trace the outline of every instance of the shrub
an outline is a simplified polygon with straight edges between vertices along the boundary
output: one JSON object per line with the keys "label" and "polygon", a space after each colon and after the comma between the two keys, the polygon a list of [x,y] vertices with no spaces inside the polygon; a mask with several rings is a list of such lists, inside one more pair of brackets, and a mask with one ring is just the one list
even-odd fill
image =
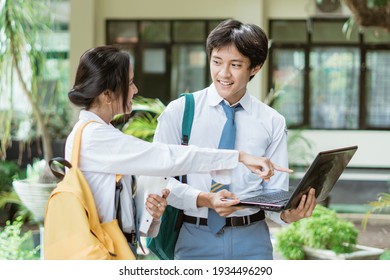
{"label": "shrub", "polygon": [[279,231],[276,235],[276,249],[287,259],[304,259],[305,255],[303,246],[308,246],[314,248],[331,250],[338,254],[351,252],[356,244],[358,235],[358,231],[352,222],[350,222],[337,216],[336,212],[321,205],[317,205],[311,217],[293,223]]}
{"label": "shrub", "polygon": [[12,190],[12,181],[14,176],[20,176],[22,175],[22,171],[19,167],[17,163],[13,161],[8,161],[2,160],[4,161],[0,161],[0,192],[7,192]]}
{"label": "shrub", "polygon": [[0,260],[26,260],[39,259],[39,247],[41,246],[34,247],[32,236],[32,232],[29,231],[22,233],[22,227],[23,223],[21,217],[19,217],[13,222],[7,221],[5,227],[1,230],[0,235]]}

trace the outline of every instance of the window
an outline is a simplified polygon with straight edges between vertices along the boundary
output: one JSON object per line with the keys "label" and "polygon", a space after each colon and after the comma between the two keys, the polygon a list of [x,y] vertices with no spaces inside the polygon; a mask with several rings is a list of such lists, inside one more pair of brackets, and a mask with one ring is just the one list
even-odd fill
{"label": "window", "polygon": [[314,47],[310,52],[310,127],[320,129],[354,129],[358,128],[358,114],[359,68],[360,56],[358,50],[354,48],[330,47]]}
{"label": "window", "polygon": [[212,82],[209,74],[207,57],[205,47],[206,40],[209,32],[217,26],[221,20],[107,20],[106,25],[107,32],[106,37],[107,44],[113,44],[130,51],[132,55],[135,72],[134,80],[139,90],[139,94],[145,97],[158,98],[166,103],[178,97],[179,93],[197,91],[207,86]]}
{"label": "window", "polygon": [[288,126],[297,126],[303,123],[304,85],[304,72],[305,54],[303,49],[276,49],[273,54],[273,66],[272,79],[274,83],[274,89],[272,89],[278,93],[278,98],[275,99],[274,106],[285,116]]}
{"label": "window", "polygon": [[367,52],[366,69],[366,92],[367,96],[366,101],[367,118],[365,121],[373,127],[389,127],[390,121],[390,81],[388,78],[390,74],[389,66],[390,64],[390,52],[387,50],[381,50],[373,51],[371,50]]}
{"label": "window", "polygon": [[278,95],[272,105],[285,116],[288,126],[294,128],[331,129],[390,129],[390,80],[386,78],[390,75],[389,65],[390,61],[390,34],[369,29],[361,30],[354,29],[347,37],[342,31],[347,19],[313,18],[306,20],[270,20],[270,38],[271,43],[269,59],[270,63],[269,72],[269,88]]}

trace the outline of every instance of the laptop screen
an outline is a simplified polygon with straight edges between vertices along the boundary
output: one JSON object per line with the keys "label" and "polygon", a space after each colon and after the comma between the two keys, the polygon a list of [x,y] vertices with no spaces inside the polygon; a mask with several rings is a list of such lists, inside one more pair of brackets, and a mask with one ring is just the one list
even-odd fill
{"label": "laptop screen", "polygon": [[289,207],[295,208],[299,203],[301,195],[307,193],[310,187],[314,187],[316,190],[317,201],[321,201],[325,199],[341,175],[351,159],[357,150],[357,146],[349,147],[321,152],[319,153],[298,185],[291,200],[286,207]]}

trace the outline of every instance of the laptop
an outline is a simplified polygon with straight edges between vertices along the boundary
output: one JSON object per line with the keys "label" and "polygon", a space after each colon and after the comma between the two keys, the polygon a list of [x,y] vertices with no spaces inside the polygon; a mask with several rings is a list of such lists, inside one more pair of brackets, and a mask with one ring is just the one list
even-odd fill
{"label": "laptop", "polygon": [[316,195],[317,202],[323,201],[328,195],[353,156],[358,148],[357,146],[351,146],[342,148],[319,152],[299,183],[296,187],[292,187],[290,191],[278,190],[262,190],[247,194],[243,197],[240,197],[240,201],[239,205],[253,207],[258,207],[264,210],[278,212],[284,210],[296,208],[299,203],[302,196],[307,193],[311,187],[316,188]]}

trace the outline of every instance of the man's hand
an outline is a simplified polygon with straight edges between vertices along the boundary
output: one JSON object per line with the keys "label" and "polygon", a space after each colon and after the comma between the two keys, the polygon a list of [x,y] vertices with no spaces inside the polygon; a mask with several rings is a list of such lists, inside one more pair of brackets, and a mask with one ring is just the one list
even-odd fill
{"label": "man's hand", "polygon": [[207,207],[213,209],[221,216],[225,217],[238,210],[242,208],[239,206],[233,206],[240,202],[236,195],[232,193],[227,190],[222,190],[215,193],[207,193],[203,192],[199,194],[197,201],[197,207]]}
{"label": "man's hand", "polygon": [[289,223],[297,221],[307,217],[310,217],[316,205],[315,190],[314,188],[311,188],[308,193],[307,195],[303,195],[299,204],[296,209],[285,210],[281,213],[280,217],[284,222]]}

